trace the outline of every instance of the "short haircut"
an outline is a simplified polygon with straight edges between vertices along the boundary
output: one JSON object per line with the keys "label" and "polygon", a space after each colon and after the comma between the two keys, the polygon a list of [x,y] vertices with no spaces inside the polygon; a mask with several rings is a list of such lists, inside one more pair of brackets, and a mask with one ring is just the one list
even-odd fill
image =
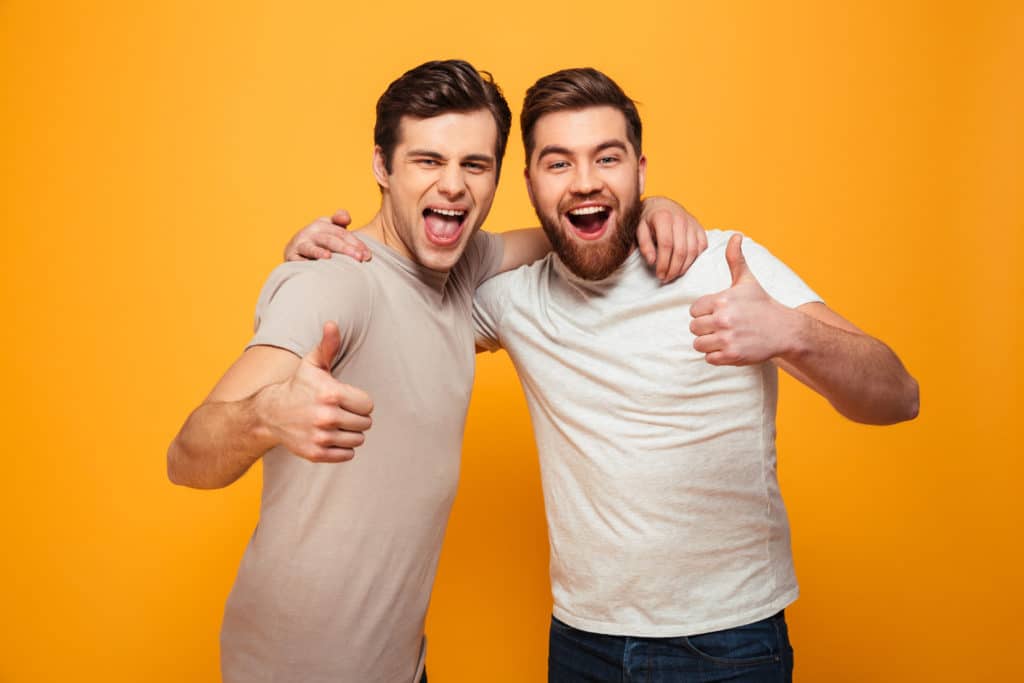
{"label": "short haircut", "polygon": [[594,68],[574,68],[559,71],[541,78],[527,91],[521,116],[521,126],[527,165],[529,165],[534,147],[533,131],[537,122],[543,115],[563,111],[579,110],[600,106],[610,106],[620,111],[626,119],[627,137],[639,158],[642,152],[642,124],[635,104],[611,78]]}
{"label": "short haircut", "polygon": [[387,172],[391,174],[394,149],[399,142],[401,118],[405,116],[423,119],[430,118],[453,112],[464,113],[480,110],[489,110],[495,121],[498,131],[495,152],[497,173],[499,174],[511,125],[511,113],[507,102],[490,73],[478,71],[469,63],[461,60],[429,61],[408,71],[390,84],[377,103],[374,143],[382,149]]}

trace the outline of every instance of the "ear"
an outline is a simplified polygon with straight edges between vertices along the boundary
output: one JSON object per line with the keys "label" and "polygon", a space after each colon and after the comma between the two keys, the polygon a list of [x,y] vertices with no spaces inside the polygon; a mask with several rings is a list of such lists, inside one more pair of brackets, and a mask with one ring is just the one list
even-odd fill
{"label": "ear", "polygon": [[378,184],[383,188],[388,188],[389,175],[386,168],[385,158],[381,146],[375,146],[373,155],[372,166],[373,173]]}
{"label": "ear", "polygon": [[643,195],[645,187],[646,167],[646,156],[641,156],[638,162],[638,184],[639,194]]}

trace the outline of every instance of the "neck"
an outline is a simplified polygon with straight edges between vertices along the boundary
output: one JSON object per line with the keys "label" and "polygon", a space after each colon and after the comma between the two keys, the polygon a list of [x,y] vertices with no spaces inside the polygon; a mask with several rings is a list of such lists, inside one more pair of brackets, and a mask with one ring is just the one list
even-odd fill
{"label": "neck", "polygon": [[365,232],[378,241],[392,249],[407,259],[412,260],[412,255],[405,243],[401,240],[395,227],[394,211],[388,198],[385,193],[380,209],[369,223],[359,230]]}

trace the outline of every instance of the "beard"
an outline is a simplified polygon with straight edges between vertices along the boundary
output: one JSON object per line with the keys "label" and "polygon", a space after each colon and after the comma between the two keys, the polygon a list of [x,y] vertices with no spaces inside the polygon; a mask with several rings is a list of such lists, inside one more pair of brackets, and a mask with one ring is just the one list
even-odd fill
{"label": "beard", "polygon": [[562,227],[559,219],[564,215],[570,206],[560,207],[558,214],[554,217],[543,215],[537,210],[538,217],[555,253],[571,272],[582,279],[594,281],[606,278],[624,262],[636,243],[636,234],[641,212],[641,199],[638,191],[631,200],[621,207],[613,196],[609,202],[616,216],[616,224],[609,227],[610,235],[592,242],[587,242],[573,238]]}

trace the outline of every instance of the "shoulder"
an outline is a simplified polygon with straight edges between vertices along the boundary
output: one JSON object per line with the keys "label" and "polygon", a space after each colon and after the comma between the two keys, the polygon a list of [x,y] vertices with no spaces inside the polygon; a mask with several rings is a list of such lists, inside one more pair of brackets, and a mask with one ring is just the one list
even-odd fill
{"label": "shoulder", "polygon": [[494,273],[499,269],[504,252],[504,241],[500,235],[482,230],[478,230],[471,237],[462,255],[452,270],[452,275],[470,285],[474,286]]}
{"label": "shoulder", "polygon": [[[793,270],[764,246],[744,234],[742,248],[744,259],[759,284],[774,298],[790,308],[821,299]],[[737,231],[708,231],[709,247],[695,262],[691,268],[695,273],[695,283],[707,291],[716,291],[731,286],[732,277],[726,257],[726,249],[730,239]]]}
{"label": "shoulder", "polygon": [[370,321],[373,302],[373,291],[369,284],[368,269],[344,256],[335,255],[331,260],[291,262],[278,265],[267,278],[257,303],[254,323],[254,336],[250,339],[249,346],[272,346],[284,349],[301,356],[315,346],[321,337],[324,324],[333,320],[340,328],[342,339],[342,353],[347,351],[349,343],[357,343]]}
{"label": "shoulder", "polygon": [[[724,279],[731,282],[731,275],[726,257],[726,250],[731,237],[736,234],[742,234],[734,230],[715,230],[707,230],[708,247],[695,261],[687,275],[694,279],[707,279],[717,284]],[[742,252],[755,274],[760,269],[773,267],[782,263],[762,245],[743,233]]]}
{"label": "shoulder", "polygon": [[269,275],[264,285],[261,297],[269,299],[287,291],[310,295],[316,300],[324,300],[328,301],[341,296],[348,298],[354,294],[368,294],[371,280],[369,264],[360,263],[344,255],[334,254],[330,259],[288,262],[278,265]]}
{"label": "shoulder", "polygon": [[278,265],[268,277],[261,290],[256,307],[256,327],[274,321],[282,325],[295,324],[308,318],[359,321],[366,321],[374,301],[373,278],[368,264],[359,263],[345,256],[336,254],[331,259],[291,262]]}

